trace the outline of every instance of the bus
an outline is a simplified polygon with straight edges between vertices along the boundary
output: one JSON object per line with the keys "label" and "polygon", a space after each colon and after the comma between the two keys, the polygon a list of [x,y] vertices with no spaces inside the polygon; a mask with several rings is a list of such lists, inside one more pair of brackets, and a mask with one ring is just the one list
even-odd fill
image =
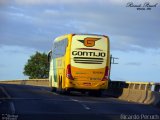
{"label": "bus", "polygon": [[104,35],[86,34],[67,34],[57,37],[54,41],[52,47],[48,54],[48,59],[50,64],[49,73],[49,85],[52,89],[53,92],[59,91],[61,93],[70,93],[70,91],[79,91],[83,93],[87,92],[91,95],[100,96],[102,93],[102,91],[108,88],[108,84],[110,79],[110,48],[109,39],[108,37]]}

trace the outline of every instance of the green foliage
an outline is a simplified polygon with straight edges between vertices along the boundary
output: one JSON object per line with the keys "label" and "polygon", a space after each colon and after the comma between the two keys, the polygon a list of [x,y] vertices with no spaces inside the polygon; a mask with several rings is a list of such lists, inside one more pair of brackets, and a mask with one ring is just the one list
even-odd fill
{"label": "green foliage", "polygon": [[47,59],[47,55],[44,53],[36,52],[36,54],[31,56],[30,55],[30,59],[28,59],[28,61],[25,66],[24,69],[24,70],[23,74],[29,76],[29,79],[34,79],[39,78],[37,79],[44,78],[48,78],[49,68],[48,60]]}

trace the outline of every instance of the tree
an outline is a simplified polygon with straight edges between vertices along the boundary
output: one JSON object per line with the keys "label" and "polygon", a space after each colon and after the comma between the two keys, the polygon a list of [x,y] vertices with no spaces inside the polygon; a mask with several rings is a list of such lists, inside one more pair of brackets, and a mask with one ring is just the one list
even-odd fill
{"label": "tree", "polygon": [[38,79],[43,78],[48,78],[49,68],[49,66],[47,58],[47,54],[38,52],[35,52],[37,53],[31,56],[30,55],[30,59],[28,59],[28,61],[25,66],[24,69],[24,70],[23,74],[29,76],[29,79],[33,79],[38,78]]}

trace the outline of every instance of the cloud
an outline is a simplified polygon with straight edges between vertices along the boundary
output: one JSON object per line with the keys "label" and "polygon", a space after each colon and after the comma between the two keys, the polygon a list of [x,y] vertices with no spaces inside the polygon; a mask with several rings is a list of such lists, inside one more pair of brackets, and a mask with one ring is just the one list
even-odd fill
{"label": "cloud", "polygon": [[152,63],[154,64],[150,64],[155,67],[160,66],[160,64]]}
{"label": "cloud", "polygon": [[[115,50],[120,50],[124,51],[129,50],[134,50],[142,52],[146,49],[159,49],[160,43],[159,39],[160,37],[158,31],[160,31],[158,24],[160,20],[159,7],[155,8],[154,10],[141,12],[130,8],[126,8],[124,3],[119,5],[119,2],[116,0],[113,1],[113,4],[108,3],[102,0],[98,1],[90,2],[92,0],[75,2],[75,0],[59,0],[61,1],[49,0],[16,0],[16,4],[12,4],[11,6],[4,9],[0,9],[1,22],[0,35],[0,45],[17,45],[27,47],[36,48],[42,50],[46,50],[50,47],[52,42],[55,37],[63,34],[70,33],[91,33],[104,34],[109,36],[111,41],[111,48]],[[39,6],[31,6],[33,5],[41,5]],[[22,6],[26,4],[28,6]],[[117,3],[118,5],[112,5]],[[48,5],[43,6],[47,3]]]}
{"label": "cloud", "polygon": [[37,50],[25,47],[15,46],[17,45],[13,46],[5,46],[7,45],[3,46],[2,45],[0,53],[4,52],[5,54],[10,55],[22,54],[22,55],[31,53],[32,52]]}
{"label": "cloud", "polygon": [[[25,5],[23,4],[28,5],[40,5],[49,4],[53,5],[57,4],[55,5],[60,4],[81,4],[79,3],[83,4],[82,3],[86,4],[89,3],[93,3],[97,4],[97,3],[101,4],[105,4],[103,3],[108,4],[108,3],[111,4],[115,4],[119,5],[129,2],[128,0],[106,0],[108,1],[104,0],[97,0],[99,1],[95,0],[78,0],[80,1],[72,0],[57,0],[59,1],[55,0],[16,0],[14,1],[18,4]],[[147,1],[145,0],[142,0],[138,1],[134,1],[137,3],[143,3]],[[159,2],[159,0],[151,0],[153,1],[149,1],[152,3]]]}
{"label": "cloud", "polygon": [[85,0],[81,0],[79,1],[71,0],[57,0],[59,1],[55,0],[16,0],[14,1],[18,4],[34,5],[39,5],[50,4],[54,5],[52,4],[66,4],[79,3],[85,3],[89,1]]}
{"label": "cloud", "polygon": [[12,2],[9,0],[0,0],[0,6],[4,6]]}
{"label": "cloud", "polygon": [[129,62],[124,65],[138,66],[139,66],[143,63],[137,62]]}
{"label": "cloud", "polygon": [[23,72],[24,66],[29,58],[30,55],[35,53],[35,49],[28,48],[17,46],[13,46],[14,45],[10,46],[2,46],[0,50],[1,59],[0,70],[0,80],[4,80],[11,79],[9,80],[18,79],[22,79],[26,78],[23,74]]}
{"label": "cloud", "polygon": [[6,67],[4,64],[0,64],[0,68],[2,68],[2,69]]}
{"label": "cloud", "polygon": [[[79,1],[73,0],[14,0],[0,0],[0,46],[1,60],[4,65],[0,65],[0,73],[1,79],[10,77],[10,79],[22,77],[25,78],[22,74],[24,65],[31,54],[32,54],[37,50],[46,52],[51,49],[54,38],[60,35],[68,33],[89,33],[100,34],[109,36],[111,45],[111,52],[114,56],[119,58],[118,65],[113,65],[112,68],[113,72],[112,73],[115,78],[126,79],[136,79],[137,75],[139,79],[143,79],[148,80],[154,78],[158,80],[156,74],[158,74],[159,68],[155,65],[159,65],[160,35],[159,33],[160,29],[159,25],[160,19],[160,15],[159,13],[160,9],[159,5],[155,8],[149,11],[138,11],[134,8],[127,8],[126,4],[128,0],[83,0]],[[151,74],[153,75],[149,77],[143,75],[143,73]],[[136,71],[136,76],[131,72],[127,71]],[[13,74],[11,76],[7,76],[8,72]],[[138,2],[145,2],[145,0],[142,0]],[[152,0],[153,3],[158,1]],[[152,49],[152,53],[148,52]],[[10,60],[14,57],[14,61]]]}

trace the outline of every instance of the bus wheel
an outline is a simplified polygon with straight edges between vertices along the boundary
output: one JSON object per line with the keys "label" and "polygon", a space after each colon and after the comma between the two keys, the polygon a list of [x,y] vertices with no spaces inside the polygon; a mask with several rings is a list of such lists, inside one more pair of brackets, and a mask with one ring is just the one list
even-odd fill
{"label": "bus wheel", "polygon": [[93,91],[89,91],[88,94],[89,96],[93,96],[94,95]]}
{"label": "bus wheel", "polygon": [[69,95],[70,94],[70,90],[66,89],[65,91],[64,89],[64,93],[65,95]]}
{"label": "bus wheel", "polygon": [[59,90],[58,90],[61,95],[63,93],[62,86],[62,81],[60,79],[59,84]]}
{"label": "bus wheel", "polygon": [[62,76],[59,76],[59,86],[58,90],[59,94],[64,94],[65,91],[62,87]]}
{"label": "bus wheel", "polygon": [[101,97],[102,95],[102,91],[100,90],[96,91],[95,92],[95,96],[97,97]]}
{"label": "bus wheel", "polygon": [[81,94],[85,94],[87,92],[85,91],[81,91]]}
{"label": "bus wheel", "polygon": [[54,87],[51,87],[51,92],[56,92],[58,90]]}
{"label": "bus wheel", "polygon": [[89,91],[89,96],[101,97],[100,96],[102,95],[102,91],[100,90],[96,90],[98,91]]}
{"label": "bus wheel", "polygon": [[56,92],[57,88],[56,90],[56,87],[52,87],[52,77],[51,75],[49,85],[51,88],[51,92]]}

